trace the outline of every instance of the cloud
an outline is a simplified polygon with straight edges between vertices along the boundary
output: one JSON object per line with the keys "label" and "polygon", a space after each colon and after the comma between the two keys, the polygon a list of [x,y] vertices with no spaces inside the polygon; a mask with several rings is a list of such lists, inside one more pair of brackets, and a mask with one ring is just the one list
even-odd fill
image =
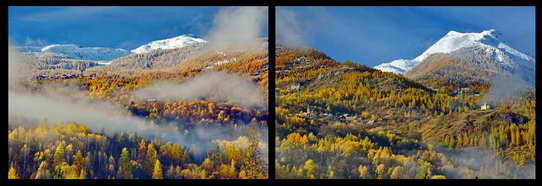
{"label": "cloud", "polygon": [[227,101],[247,107],[257,107],[266,108],[264,98],[261,94],[256,84],[244,77],[238,74],[230,74],[219,71],[217,72],[210,72],[200,75],[199,75],[180,84],[169,81],[156,82],[151,85],[138,90],[133,94],[136,96],[144,99],[147,98],[155,98],[161,100],[189,101],[203,98],[214,101]]}
{"label": "cloud", "polygon": [[[454,179],[473,179],[477,177],[481,179],[536,179],[535,164],[527,164],[522,167],[517,166],[516,163],[509,160],[502,160],[495,151],[473,147],[469,147],[458,150],[442,150],[446,156],[456,167],[448,167],[443,170],[446,177]],[[465,167],[474,171],[466,171],[462,169],[455,168],[457,167]]]}
{"label": "cloud", "polygon": [[519,96],[527,90],[527,88],[532,88],[532,85],[528,82],[515,75],[510,75],[498,74],[493,77],[490,81],[491,86],[480,100],[479,103],[482,104],[486,103],[493,104],[499,104],[507,102],[517,100],[513,97]]}
{"label": "cloud", "polygon": [[213,25],[205,38],[207,39],[212,47],[216,47],[220,48],[225,47],[249,47],[259,43],[256,42],[258,38],[262,37],[263,30],[267,24],[267,7],[228,7],[220,10],[214,18]]}
{"label": "cloud", "polygon": [[300,45],[305,46],[306,44],[305,38],[305,34],[301,28],[297,15],[294,11],[288,9],[280,8],[280,7],[275,10],[277,10],[276,17],[277,15],[276,24],[276,28],[277,40],[286,44],[291,45]]}

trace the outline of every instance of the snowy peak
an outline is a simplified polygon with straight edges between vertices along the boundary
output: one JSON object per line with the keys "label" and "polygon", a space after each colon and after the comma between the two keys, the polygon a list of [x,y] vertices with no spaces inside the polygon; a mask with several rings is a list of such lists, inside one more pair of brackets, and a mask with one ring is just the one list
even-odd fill
{"label": "snowy peak", "polygon": [[454,31],[449,32],[442,38],[429,48],[423,53],[419,56],[414,59],[416,61],[422,61],[430,55],[436,53],[449,53],[461,48],[470,47],[474,46],[487,44],[488,45],[494,45],[499,43],[498,39],[497,41],[498,33],[493,29],[489,29],[491,30],[486,30],[479,33],[462,33]]}
{"label": "snowy peak", "polygon": [[135,49],[131,50],[132,53],[138,53],[136,54],[146,53],[153,50],[162,49],[172,49],[179,48],[207,43],[208,42],[202,39],[193,37],[190,35],[181,35],[179,36],[167,39],[154,41],[147,44],[141,46]]}
{"label": "snowy peak", "polygon": [[416,58],[410,60],[404,59],[395,60],[388,63],[384,63],[374,67],[382,71],[402,74],[413,68],[429,56],[436,53],[450,53],[463,48],[476,48],[480,49],[486,53],[491,53],[493,60],[504,65],[510,66],[514,63],[517,63],[528,66],[534,65],[534,60],[533,58],[510,47],[500,40],[501,34],[494,29],[488,29],[490,30],[485,30],[479,33],[462,33],[454,31],[450,31],[443,37]]}
{"label": "snowy peak", "polygon": [[109,61],[120,57],[125,56],[130,54],[130,52],[124,49],[116,48],[92,47],[81,47],[77,45],[73,44],[52,44],[54,45],[49,45],[42,48],[39,54],[40,55],[53,53],[51,54],[58,54],[66,57],[67,58],[83,60],[105,61]]}

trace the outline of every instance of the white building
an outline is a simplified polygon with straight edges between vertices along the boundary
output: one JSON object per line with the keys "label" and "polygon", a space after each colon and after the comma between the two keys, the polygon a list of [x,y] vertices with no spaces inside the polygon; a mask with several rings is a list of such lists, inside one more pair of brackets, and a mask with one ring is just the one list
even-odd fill
{"label": "white building", "polygon": [[487,110],[492,108],[492,106],[486,103],[481,105],[481,110]]}

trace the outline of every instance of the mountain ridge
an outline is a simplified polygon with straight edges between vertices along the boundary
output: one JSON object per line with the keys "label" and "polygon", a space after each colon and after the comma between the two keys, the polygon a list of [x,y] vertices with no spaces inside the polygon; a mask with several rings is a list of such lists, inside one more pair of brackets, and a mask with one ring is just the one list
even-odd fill
{"label": "mountain ridge", "polygon": [[450,31],[438,41],[417,57],[413,59],[398,59],[387,63],[383,63],[374,67],[375,68],[385,72],[392,72],[398,74],[403,74],[411,70],[415,67],[420,64],[432,54],[441,53],[447,54],[458,51],[458,50],[468,48],[478,50],[480,55],[484,55],[498,65],[513,72],[513,69],[524,68],[529,69],[526,71],[532,71],[526,79],[530,79],[534,80],[534,70],[535,60],[534,58],[511,47],[504,42],[500,40],[501,34],[494,29],[490,29],[477,33],[462,33],[455,31]]}

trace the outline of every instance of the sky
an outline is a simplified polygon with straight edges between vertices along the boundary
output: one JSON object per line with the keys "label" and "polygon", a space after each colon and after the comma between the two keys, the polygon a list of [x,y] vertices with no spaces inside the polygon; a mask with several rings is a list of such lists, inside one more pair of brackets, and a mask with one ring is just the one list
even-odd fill
{"label": "sky", "polygon": [[534,57],[535,51],[535,7],[425,7],[421,6],[411,7],[372,7],[277,7],[277,40],[288,44],[303,45],[312,47],[324,52],[329,56],[339,61],[350,60],[354,62],[372,66],[402,58],[407,59],[415,58],[451,30],[462,32],[479,32],[490,29],[495,29],[502,34],[502,40],[512,47]]}
{"label": "sky", "polygon": [[[193,34],[197,37],[205,37],[213,26],[213,22],[215,17],[223,7],[197,7],[193,6],[179,7],[163,7],[155,6],[145,7],[139,6],[127,7],[113,6],[115,7],[95,6],[71,7],[17,7],[11,6],[8,10],[8,28],[10,41],[18,45],[29,45],[38,46],[50,44],[74,44],[91,47],[93,46],[132,49],[151,41],[169,38],[184,34]],[[263,37],[267,35],[267,27],[262,28]]]}

